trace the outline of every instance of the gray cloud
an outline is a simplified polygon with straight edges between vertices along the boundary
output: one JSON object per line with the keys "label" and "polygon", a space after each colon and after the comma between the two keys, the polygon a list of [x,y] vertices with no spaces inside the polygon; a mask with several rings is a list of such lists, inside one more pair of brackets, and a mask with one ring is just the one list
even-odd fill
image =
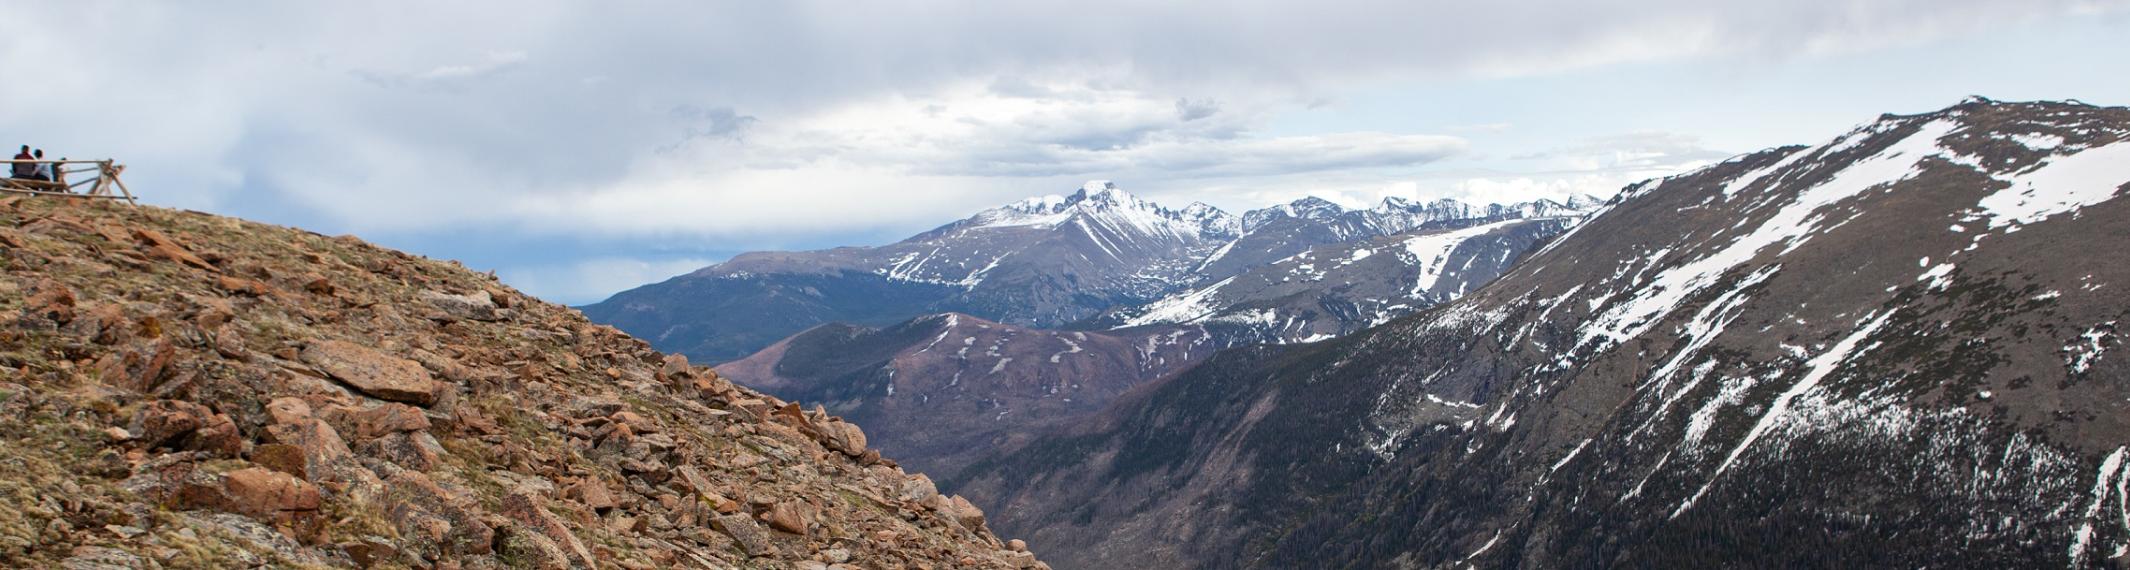
{"label": "gray cloud", "polygon": [[[120,157],[131,165],[129,181],[160,203],[346,231],[416,234],[473,227],[495,232],[590,232],[711,237],[924,223],[1082,175],[1168,186],[1306,184],[1302,175],[1413,167],[1464,152],[1461,139],[1393,129],[1297,130],[1276,120],[1284,113],[1333,105],[1353,90],[1395,82],[1524,76],[1623,63],[1695,60],[1750,62],[1866,50],[2126,5],[2120,0],[1884,0],[1872,2],[1708,2],[1704,0],[1455,2],[1388,0],[1305,3],[1253,0],[1200,4],[1103,0],[1064,2],[617,2],[520,1],[321,3],[212,1],[177,4],[81,0],[10,5],[9,21],[68,22],[66,26],[16,26],[0,36],[0,69],[36,70],[37,81],[0,81],[0,131],[66,154]],[[886,189],[924,188],[925,194],[890,206],[857,206]]]}

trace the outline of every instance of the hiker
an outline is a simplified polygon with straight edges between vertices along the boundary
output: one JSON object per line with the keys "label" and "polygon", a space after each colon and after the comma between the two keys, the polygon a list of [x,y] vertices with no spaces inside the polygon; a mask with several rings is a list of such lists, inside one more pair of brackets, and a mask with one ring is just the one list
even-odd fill
{"label": "hiker", "polygon": [[35,160],[28,145],[22,145],[20,152],[12,158],[16,161],[12,166],[12,177],[18,179],[31,179],[35,171],[35,164],[27,162],[18,162]]}
{"label": "hiker", "polygon": [[[54,174],[53,165],[49,163],[38,163],[33,165],[32,178],[42,181],[49,182],[54,181]],[[34,159],[40,161],[44,159],[44,154],[42,149],[37,149],[34,153]]]}

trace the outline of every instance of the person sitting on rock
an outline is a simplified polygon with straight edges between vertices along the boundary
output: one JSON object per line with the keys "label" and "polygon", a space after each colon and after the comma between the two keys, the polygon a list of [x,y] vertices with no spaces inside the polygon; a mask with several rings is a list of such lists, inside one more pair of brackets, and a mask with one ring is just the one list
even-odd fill
{"label": "person sitting on rock", "polygon": [[35,164],[27,162],[19,162],[35,160],[28,145],[23,145],[19,153],[12,158],[16,161],[12,166],[12,177],[18,179],[29,179],[33,176],[35,168]]}

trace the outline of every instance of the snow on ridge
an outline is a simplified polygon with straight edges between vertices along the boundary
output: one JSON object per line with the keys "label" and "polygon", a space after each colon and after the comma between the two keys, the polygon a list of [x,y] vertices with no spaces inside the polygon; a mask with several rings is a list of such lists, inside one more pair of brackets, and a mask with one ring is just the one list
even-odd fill
{"label": "snow on ridge", "polygon": [[1115,328],[1122,328],[1160,323],[1186,323],[1199,321],[1209,316],[1218,308],[1212,305],[1213,297],[1235,280],[1233,276],[1186,294],[1164,298],[1148,305],[1145,313],[1130,319]]}
{"label": "snow on ridge", "polygon": [[1446,232],[1422,235],[1406,239],[1403,244],[1404,250],[1414,261],[1418,274],[1414,287],[1407,296],[1414,298],[1419,298],[1434,288],[1438,281],[1446,272],[1449,259],[1459,246],[1469,239],[1485,235],[1505,226],[1519,223],[1524,220],[1507,220]]}
{"label": "snow on ridge", "polygon": [[[1640,335],[1656,325],[1688,298],[1715,283],[1733,268],[1756,257],[1767,247],[1782,246],[1777,255],[1789,253],[1815,236],[1826,218],[1819,210],[1883,185],[1907,180],[1915,175],[1922,160],[1935,154],[1939,139],[1960,127],[1958,122],[1948,119],[1936,119],[1924,124],[1909,135],[1869,157],[1855,161],[1818,184],[1797,193],[1791,201],[1748,232],[1706,256],[1667,269],[1630,291],[1631,296],[1594,317],[1583,326],[1578,344],[1622,342]],[[1854,132],[1835,143],[1839,147],[1860,134]],[[1825,158],[1831,149],[1817,154]]]}
{"label": "snow on ridge", "polygon": [[2036,223],[2055,215],[2067,213],[2116,198],[2121,188],[2130,182],[2130,142],[2118,142],[2066,155],[2057,156],[2019,173],[1997,177],[2011,185],[1980,200],[1977,205],[1981,216],[1989,219],[1988,226],[1993,229]]}

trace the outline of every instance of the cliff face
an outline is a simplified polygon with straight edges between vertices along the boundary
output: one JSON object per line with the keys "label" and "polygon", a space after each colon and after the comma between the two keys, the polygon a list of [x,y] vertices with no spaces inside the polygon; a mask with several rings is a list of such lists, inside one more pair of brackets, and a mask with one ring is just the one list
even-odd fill
{"label": "cliff face", "polygon": [[563,307],[528,298],[470,270],[340,238],[189,212],[7,197],[0,200],[0,566],[81,568],[314,566],[611,568],[1042,567],[1019,541],[1003,542],[986,529],[982,512],[866,448],[864,434],[849,422],[738,386]]}

